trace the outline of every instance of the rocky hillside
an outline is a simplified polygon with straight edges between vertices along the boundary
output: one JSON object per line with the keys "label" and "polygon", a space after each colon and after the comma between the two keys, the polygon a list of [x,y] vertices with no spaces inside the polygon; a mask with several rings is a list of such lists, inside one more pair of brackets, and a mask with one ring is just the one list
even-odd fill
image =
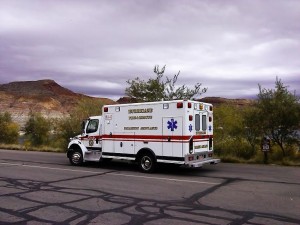
{"label": "rocky hillside", "polygon": [[214,106],[218,106],[224,104],[232,105],[241,107],[253,105],[254,104],[254,100],[250,99],[230,99],[218,97],[206,97],[198,100],[200,101],[213,104]]}
{"label": "rocky hillside", "polygon": [[[70,111],[74,108],[80,99],[85,98],[92,98],[81,94],[75,93],[61,86],[52,80],[37,80],[39,81],[34,81],[14,82],[0,85],[0,112],[9,112],[12,116],[14,121],[18,123],[23,127],[27,120],[30,112],[37,112],[42,113],[45,117],[50,118],[57,118],[62,117],[68,115]],[[113,104],[114,101],[107,99],[101,99],[107,104]]]}

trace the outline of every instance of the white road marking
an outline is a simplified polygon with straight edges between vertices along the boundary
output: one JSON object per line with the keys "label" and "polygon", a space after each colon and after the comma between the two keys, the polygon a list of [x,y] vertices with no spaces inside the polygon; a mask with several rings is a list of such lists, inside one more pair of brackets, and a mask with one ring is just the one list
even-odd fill
{"label": "white road marking", "polygon": [[222,183],[206,182],[202,181],[186,180],[180,179],[164,178],[148,176],[134,175],[126,174],[122,174],[110,173],[112,174],[107,174],[110,175],[120,176],[129,177],[141,178],[148,179],[154,179],[158,180],[173,181],[179,182],[194,183],[203,184],[214,185],[218,185]]}
{"label": "white road marking", "polygon": [[[108,175],[117,176],[130,177],[148,179],[160,180],[169,181],[181,182],[190,183],[204,184],[213,185],[218,185],[222,183],[209,182],[201,181],[190,180],[180,179],[164,178],[149,176],[135,175],[125,174],[114,172],[110,173],[108,173],[104,175],[110,176]],[[36,168],[53,170],[66,171],[84,173],[94,174],[98,174],[100,175],[104,173],[94,171],[84,170],[80,170],[68,169],[51,167],[39,166],[34,165],[22,164],[12,163],[0,162],[0,164],[4,165],[15,166],[20,166],[32,168]]]}

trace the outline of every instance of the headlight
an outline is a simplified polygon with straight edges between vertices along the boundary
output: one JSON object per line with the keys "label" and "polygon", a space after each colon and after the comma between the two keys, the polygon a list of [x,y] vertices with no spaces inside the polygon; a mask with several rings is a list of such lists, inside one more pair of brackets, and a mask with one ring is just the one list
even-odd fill
{"label": "headlight", "polygon": [[78,137],[76,136],[74,137],[69,138],[70,141],[78,139]]}

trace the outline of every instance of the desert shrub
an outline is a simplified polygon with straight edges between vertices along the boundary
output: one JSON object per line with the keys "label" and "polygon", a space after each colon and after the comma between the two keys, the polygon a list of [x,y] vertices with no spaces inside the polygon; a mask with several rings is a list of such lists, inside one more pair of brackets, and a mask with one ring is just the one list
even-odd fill
{"label": "desert shrub", "polygon": [[218,156],[222,158],[225,157],[236,157],[238,158],[247,160],[255,156],[257,150],[252,148],[245,139],[238,138],[234,138],[226,137],[225,139],[218,141],[218,138],[216,137],[215,145],[214,146],[215,152]]}

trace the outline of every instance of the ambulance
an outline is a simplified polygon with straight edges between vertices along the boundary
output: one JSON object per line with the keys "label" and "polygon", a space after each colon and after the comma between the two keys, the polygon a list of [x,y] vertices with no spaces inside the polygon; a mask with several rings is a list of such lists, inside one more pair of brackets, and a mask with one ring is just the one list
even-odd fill
{"label": "ambulance", "polygon": [[142,172],[153,172],[156,168],[158,163],[165,163],[181,165],[189,167],[200,167],[206,164],[216,164],[221,161],[213,157],[213,108],[212,104],[188,100],[173,100],[154,102],[108,105],[102,106],[102,116],[93,116],[87,119],[83,124],[83,129],[82,134],[70,139],[68,146],[67,156],[72,165],[81,165],[85,162],[89,161],[100,162],[115,159],[132,161],[137,163]]}

